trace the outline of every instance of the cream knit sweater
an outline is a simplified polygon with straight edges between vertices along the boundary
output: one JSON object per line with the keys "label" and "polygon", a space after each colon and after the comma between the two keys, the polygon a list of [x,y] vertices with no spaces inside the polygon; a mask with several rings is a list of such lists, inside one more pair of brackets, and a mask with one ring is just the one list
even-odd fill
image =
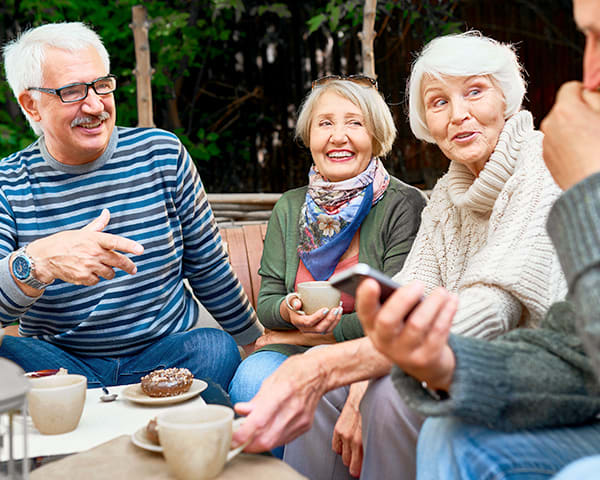
{"label": "cream knit sweater", "polygon": [[422,222],[415,241],[403,268],[394,278],[401,283],[416,279],[424,283],[428,294],[439,285],[459,295],[459,307],[451,328],[454,333],[489,339],[516,327],[537,325],[551,304],[566,295],[566,283],[555,252],[545,228],[547,216],[560,191],[545,166],[542,156],[542,133],[534,130],[532,115],[523,110],[507,120],[494,152],[477,178],[462,164],[451,162],[448,173],[438,181],[422,214]]}

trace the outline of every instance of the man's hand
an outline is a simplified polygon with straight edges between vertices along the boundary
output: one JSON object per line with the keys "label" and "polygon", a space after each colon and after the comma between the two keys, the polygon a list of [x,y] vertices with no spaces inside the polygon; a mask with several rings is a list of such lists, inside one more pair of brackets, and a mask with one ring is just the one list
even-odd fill
{"label": "man's hand", "polygon": [[138,255],[143,253],[144,249],[142,245],[132,240],[119,236],[102,232],[108,224],[110,219],[110,212],[105,208],[100,216],[81,229],[61,232],[33,241],[27,248],[27,252],[35,260],[36,275],[40,281],[48,283],[57,278],[72,284],[94,285],[98,283],[100,278],[111,279],[115,277],[114,269],[118,268],[130,274],[136,274],[137,268],[133,261],[120,252]]}
{"label": "man's hand", "polygon": [[451,324],[457,309],[458,301],[457,297],[440,287],[422,301],[423,287],[420,283],[414,282],[395,291],[383,305],[379,304],[379,286],[375,280],[366,279],[357,287],[356,310],[366,332],[376,348],[407,373],[421,381],[426,381],[430,388],[448,390],[451,382],[455,366],[455,357],[447,342]]}
{"label": "man's hand", "polygon": [[588,176],[600,171],[600,157],[598,153],[600,149],[600,93],[585,90],[580,82],[568,82],[560,88],[553,108],[542,122],[541,129],[545,135],[543,143],[543,156],[546,164],[556,183],[565,191]]}
{"label": "man's hand", "polygon": [[338,454],[342,456],[342,461],[348,468],[350,474],[354,477],[359,477],[362,465],[363,455],[362,432],[362,421],[359,407],[363,396],[368,386],[368,381],[355,382],[350,387],[350,391],[340,415],[335,425],[332,440],[332,449]]}
{"label": "man's hand", "polygon": [[319,400],[324,393],[323,386],[326,373],[317,363],[311,362],[310,354],[291,356],[270,376],[263,383],[258,393],[250,402],[239,403],[234,406],[236,412],[247,417],[244,423],[233,435],[234,444],[239,445],[251,440],[244,450],[248,452],[262,452],[287,443],[310,429]]}

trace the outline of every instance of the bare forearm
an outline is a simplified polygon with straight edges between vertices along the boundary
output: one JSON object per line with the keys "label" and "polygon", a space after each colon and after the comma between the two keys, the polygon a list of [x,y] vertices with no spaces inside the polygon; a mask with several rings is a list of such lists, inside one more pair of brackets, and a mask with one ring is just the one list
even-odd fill
{"label": "bare forearm", "polygon": [[360,339],[335,344],[325,348],[313,350],[304,354],[304,360],[322,371],[323,389],[327,391],[359,381],[383,376],[389,373],[392,365],[388,359],[376,350],[369,339],[365,337]]}

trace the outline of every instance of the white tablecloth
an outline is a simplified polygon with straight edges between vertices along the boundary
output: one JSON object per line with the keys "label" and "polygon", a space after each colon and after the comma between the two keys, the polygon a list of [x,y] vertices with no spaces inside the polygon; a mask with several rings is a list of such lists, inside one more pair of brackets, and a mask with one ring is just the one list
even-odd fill
{"label": "white tablecloth", "polygon": [[[149,420],[164,410],[184,405],[201,404],[205,403],[200,395],[184,402],[160,407],[143,405],[130,402],[121,395],[114,401],[109,403],[101,402],[100,397],[103,393],[100,388],[87,390],[85,406],[79,425],[74,431],[65,434],[55,435],[42,435],[33,426],[29,418],[28,424],[28,457],[66,454],[84,451],[101,444],[121,435],[130,435],[141,427],[146,425]],[[23,434],[22,419],[15,418],[15,442],[14,458],[23,458]],[[121,393],[127,386],[109,387],[111,393]],[[8,448],[4,447],[0,455],[0,461],[8,460]]]}

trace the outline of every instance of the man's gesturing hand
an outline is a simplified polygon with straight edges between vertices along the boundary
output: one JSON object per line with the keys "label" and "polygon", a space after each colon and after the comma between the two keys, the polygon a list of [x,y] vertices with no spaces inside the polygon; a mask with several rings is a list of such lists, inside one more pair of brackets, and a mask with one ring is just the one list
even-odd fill
{"label": "man's gesturing hand", "polygon": [[142,254],[144,250],[143,246],[132,240],[119,236],[102,232],[110,220],[110,212],[105,208],[98,217],[81,229],[61,232],[33,241],[27,248],[27,252],[35,259],[36,275],[39,280],[48,283],[56,279],[75,284],[94,285],[98,283],[100,278],[111,279],[115,277],[115,267],[131,274],[135,274],[137,270],[136,264],[122,253]]}

